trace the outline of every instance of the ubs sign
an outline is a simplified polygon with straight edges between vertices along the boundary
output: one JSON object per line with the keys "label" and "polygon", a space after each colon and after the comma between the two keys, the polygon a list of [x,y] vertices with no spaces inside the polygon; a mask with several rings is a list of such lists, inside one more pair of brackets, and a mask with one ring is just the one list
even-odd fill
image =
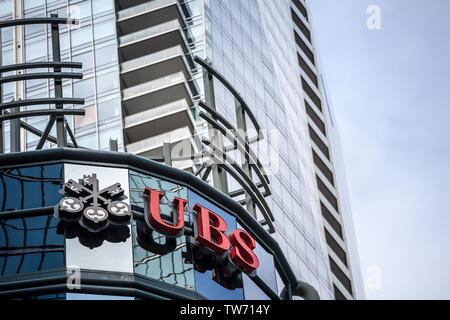
{"label": "ubs sign", "polygon": [[[144,219],[135,219],[137,232],[136,240],[142,248],[153,253],[163,255],[175,251],[177,244],[176,239],[182,236],[186,237],[187,247],[191,254],[185,256],[185,261],[193,264],[196,270],[202,272],[212,269],[213,279],[222,285],[231,289],[238,286],[241,272],[254,276],[259,265],[259,261],[254,251],[256,244],[254,239],[244,230],[237,229],[229,233],[226,221],[220,216],[206,207],[199,204],[189,207],[187,200],[175,197],[170,205],[172,211],[168,214],[163,214],[161,208],[161,201],[165,194],[160,191],[146,187],[142,194],[144,201]],[[129,224],[132,217],[132,211],[129,205],[125,202],[126,197],[120,184],[116,183],[104,189],[99,189],[96,174],[83,176],[79,181],[69,180],[63,187],[60,192],[65,196],[55,208],[55,216],[68,223],[66,228],[71,228],[75,223],[93,238],[109,228]],[[167,238],[164,244],[158,243],[154,240],[153,231]],[[70,234],[70,229],[65,231]]]}

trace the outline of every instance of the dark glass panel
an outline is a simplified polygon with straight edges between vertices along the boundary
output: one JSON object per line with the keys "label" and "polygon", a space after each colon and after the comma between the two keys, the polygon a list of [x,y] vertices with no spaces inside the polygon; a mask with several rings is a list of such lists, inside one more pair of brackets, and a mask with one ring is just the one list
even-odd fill
{"label": "dark glass panel", "polygon": [[0,221],[0,275],[4,275],[33,272],[63,268],[65,266],[64,255],[64,236],[56,233],[56,228],[57,220],[52,216],[40,216],[36,217]]}
{"label": "dark glass panel", "polygon": [[[6,220],[0,220],[0,275],[24,273],[63,268],[65,264],[64,257],[64,237],[56,232],[58,220],[50,215]],[[6,211],[36,208],[56,205],[62,196],[58,192],[62,186],[62,165],[56,165],[40,166],[16,169],[6,169],[0,170],[0,211]]]}
{"label": "dark glass panel", "polygon": [[54,294],[48,294],[23,297],[14,299],[15,300],[66,300],[66,293],[56,293]]}
{"label": "dark glass panel", "polygon": [[14,210],[26,209],[56,205],[62,196],[58,192],[62,186],[62,165],[59,164],[55,165],[42,166],[14,169],[6,169],[0,170],[0,212]]}

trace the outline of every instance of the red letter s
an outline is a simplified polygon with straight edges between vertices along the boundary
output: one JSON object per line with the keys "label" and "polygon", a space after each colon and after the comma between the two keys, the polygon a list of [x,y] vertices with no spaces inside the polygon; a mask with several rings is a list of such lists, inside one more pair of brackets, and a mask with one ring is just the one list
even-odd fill
{"label": "red letter s", "polygon": [[231,257],[234,263],[235,263],[247,273],[251,273],[259,267],[259,261],[256,255],[253,251],[255,247],[255,241],[249,234],[242,230],[236,229],[230,236],[231,242],[233,247],[231,251]]}

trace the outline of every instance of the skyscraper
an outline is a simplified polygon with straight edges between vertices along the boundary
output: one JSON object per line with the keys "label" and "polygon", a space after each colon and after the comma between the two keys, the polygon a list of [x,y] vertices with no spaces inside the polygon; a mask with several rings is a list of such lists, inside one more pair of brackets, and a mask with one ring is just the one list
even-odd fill
{"label": "skyscraper", "polygon": [[[82,62],[83,79],[62,80],[63,97],[85,98],[84,105],[66,106],[85,109],[85,116],[70,116],[68,122],[79,145],[84,148],[128,152],[191,172],[240,203],[278,242],[297,278],[312,285],[323,299],[346,299],[363,298],[358,260],[351,222],[351,209],[345,197],[345,176],[341,171],[337,133],[315,52],[307,5],[303,0],[266,1],[262,0],[81,0],[2,0],[1,21],[55,15],[79,20],[79,25],[60,26],[61,61]],[[46,61],[53,58],[50,26],[26,25],[2,29],[2,65]],[[54,96],[55,89],[52,80],[40,79],[2,85],[2,102]],[[18,128],[14,123],[5,122],[4,132],[5,152],[32,150],[38,145],[39,135],[22,130],[19,141],[13,141],[9,133]],[[28,118],[28,123],[43,131],[47,117]],[[283,279],[277,274],[278,292],[283,290]],[[53,148],[55,144],[47,141],[44,148]],[[26,110],[33,110],[34,106],[25,106]]]}

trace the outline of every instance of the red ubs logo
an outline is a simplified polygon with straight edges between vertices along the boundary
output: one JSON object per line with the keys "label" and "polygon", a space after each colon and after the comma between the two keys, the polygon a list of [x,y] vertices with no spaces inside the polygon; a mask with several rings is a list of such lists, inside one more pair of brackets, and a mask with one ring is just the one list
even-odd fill
{"label": "red ubs logo", "polygon": [[[237,229],[229,233],[227,223],[222,217],[200,204],[193,205],[192,211],[187,205],[187,200],[175,197],[172,202],[172,209],[162,214],[160,202],[164,196],[162,192],[148,188],[143,191],[144,202],[144,221],[136,219],[137,234],[136,238],[139,245],[146,250],[156,254],[164,255],[177,250],[177,237],[186,236],[186,247],[187,251],[183,256],[186,263],[193,264],[195,269],[200,272],[212,270],[213,279],[225,287],[233,289],[242,285],[242,271],[251,276],[255,275],[260,262],[254,252],[256,242],[245,230]],[[70,238],[79,237],[81,243],[91,248],[99,247],[105,239],[112,242],[125,241],[130,235],[128,226],[132,213],[129,205],[123,201],[126,197],[119,183],[100,190],[96,174],[85,176],[79,183],[72,180],[65,184],[61,192],[65,196],[55,208],[55,215],[62,220],[59,226],[61,233]],[[156,241],[153,232],[163,236],[166,241]],[[193,218],[191,223],[185,221],[185,215],[191,216],[191,212]]]}
{"label": "red ubs logo", "polygon": [[[207,270],[213,270],[213,279],[225,286],[232,287],[230,280],[242,271],[250,275],[254,274],[259,265],[259,261],[254,251],[256,245],[255,241],[246,231],[239,229],[232,231],[228,237],[226,233],[228,229],[226,221],[219,215],[199,204],[193,207],[193,222],[191,232],[186,232],[185,214],[188,201],[175,197],[172,203],[173,208],[171,217],[162,217],[160,206],[160,202],[164,195],[162,192],[148,188],[144,189],[145,214],[145,225],[152,230],[164,235],[169,239],[176,238],[186,234],[189,243],[190,242],[194,258],[192,262],[197,270],[203,272]],[[148,233],[142,233],[138,237],[139,244],[146,249],[154,252],[159,250],[147,243]],[[160,253],[164,253],[164,248],[160,248]],[[171,251],[170,245],[165,251]]]}

